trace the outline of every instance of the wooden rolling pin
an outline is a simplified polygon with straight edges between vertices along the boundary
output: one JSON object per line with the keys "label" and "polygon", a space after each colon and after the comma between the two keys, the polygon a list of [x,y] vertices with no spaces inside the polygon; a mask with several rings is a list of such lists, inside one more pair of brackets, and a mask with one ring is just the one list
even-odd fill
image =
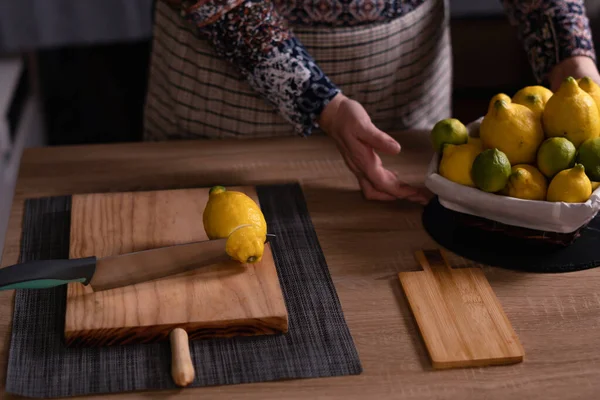
{"label": "wooden rolling pin", "polygon": [[193,382],[195,378],[195,370],[191,358],[189,346],[189,341],[187,333],[183,328],[176,328],[170,332],[170,340],[172,357],[171,374],[174,381],[177,385],[183,387],[187,386]]}

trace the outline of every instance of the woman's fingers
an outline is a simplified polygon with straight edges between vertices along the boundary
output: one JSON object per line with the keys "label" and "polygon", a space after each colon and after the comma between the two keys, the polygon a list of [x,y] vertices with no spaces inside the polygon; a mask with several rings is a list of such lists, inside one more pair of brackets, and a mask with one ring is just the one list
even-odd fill
{"label": "woman's fingers", "polygon": [[403,182],[398,178],[397,174],[388,170],[389,173],[393,174],[398,183],[402,190],[406,191],[407,195],[405,198],[410,201],[417,202],[423,204],[427,204],[431,199],[434,195],[428,188],[424,187],[416,187]]}
{"label": "woman's fingers", "polygon": [[424,189],[418,189],[416,193],[412,195],[408,195],[405,199],[410,201],[424,205],[428,204],[431,199],[432,195],[428,190]]}
{"label": "woman's fingers", "polygon": [[427,201],[423,191],[401,182],[395,174],[385,168],[377,152],[393,155],[398,154],[401,150],[400,144],[389,135],[375,127],[364,108],[357,102],[340,95],[335,98],[326,108],[321,119],[321,125],[330,136],[335,140],[339,150],[343,157],[346,164],[356,177],[366,198],[376,200],[384,200],[405,199],[421,203]]}
{"label": "woman's fingers", "polygon": [[406,184],[402,184],[392,172],[384,168],[380,157],[376,154],[372,148],[366,145],[356,138],[348,138],[347,146],[352,155],[351,159],[356,166],[365,176],[376,190],[383,192],[398,198],[406,198],[417,194],[418,190]]}
{"label": "woman's fingers", "polygon": [[358,179],[359,184],[366,199],[370,200],[389,201],[398,200],[395,196],[378,190],[374,188],[370,181],[363,177]]}
{"label": "woman's fingers", "polygon": [[345,126],[350,127],[357,138],[376,150],[386,154],[393,155],[400,153],[401,148],[400,144],[390,136],[376,127],[372,122],[367,112],[361,104],[353,100],[348,100],[347,105],[347,112],[352,115],[354,122]]}
{"label": "woman's fingers", "polygon": [[370,182],[366,177],[364,173],[357,167],[351,159],[349,151],[342,145],[340,147],[342,155],[346,164],[350,170],[356,177],[365,198],[372,200],[390,201],[397,199],[393,195],[377,190]]}
{"label": "woman's fingers", "polygon": [[390,136],[377,128],[370,122],[369,125],[366,129],[361,130],[357,138],[375,150],[390,155],[395,155],[399,153],[401,149],[400,144]]}

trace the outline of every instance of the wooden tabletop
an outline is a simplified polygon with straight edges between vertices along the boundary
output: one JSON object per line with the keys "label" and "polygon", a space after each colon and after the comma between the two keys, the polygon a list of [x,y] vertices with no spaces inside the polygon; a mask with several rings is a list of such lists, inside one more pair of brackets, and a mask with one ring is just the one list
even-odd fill
{"label": "wooden tabletop", "polygon": [[[298,181],[302,184],[310,212],[352,335],[356,343],[364,371],[361,375],[288,381],[115,395],[110,397],[152,398],[179,397],[183,398],[272,399],[502,399],[593,399],[600,393],[600,269],[564,274],[530,274],[482,266],[525,349],[524,363],[510,366],[434,371],[397,277],[397,272],[418,269],[414,256],[414,250],[436,246],[421,226],[422,207],[404,202],[379,203],[364,200],[353,177],[346,168],[333,144],[324,137],[237,141],[211,141],[124,144],[31,149],[24,153],[1,266],[14,264],[18,257],[23,202],[25,198],[78,193],[173,188],[217,184],[230,185]],[[424,132],[406,132],[397,136],[404,148],[400,156],[384,158],[384,163],[411,183],[422,184],[431,152]],[[14,292],[0,292],[0,392],[4,394]],[[452,264],[470,264],[466,260],[452,255]]]}

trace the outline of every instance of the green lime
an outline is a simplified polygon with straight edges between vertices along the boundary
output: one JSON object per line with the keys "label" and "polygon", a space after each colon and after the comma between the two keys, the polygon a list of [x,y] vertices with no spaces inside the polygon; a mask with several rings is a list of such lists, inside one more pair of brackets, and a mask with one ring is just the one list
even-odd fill
{"label": "green lime", "polygon": [[537,164],[538,168],[547,178],[551,178],[561,171],[574,167],[577,150],[573,143],[566,138],[562,137],[552,137],[545,140],[540,146],[537,153]]}
{"label": "green lime", "polygon": [[486,192],[494,193],[500,191],[505,188],[511,173],[511,165],[506,154],[496,148],[487,149],[477,155],[472,165],[472,177],[473,181],[478,188]]}
{"label": "green lime", "polygon": [[600,138],[591,138],[593,139],[588,139],[582,143],[578,149],[577,162],[584,166],[586,174],[591,181],[600,181]]}
{"label": "green lime", "polygon": [[457,119],[453,118],[448,118],[439,121],[435,124],[430,134],[433,147],[436,152],[441,154],[443,149],[443,144],[449,144],[460,145],[468,142],[468,132],[464,124]]}

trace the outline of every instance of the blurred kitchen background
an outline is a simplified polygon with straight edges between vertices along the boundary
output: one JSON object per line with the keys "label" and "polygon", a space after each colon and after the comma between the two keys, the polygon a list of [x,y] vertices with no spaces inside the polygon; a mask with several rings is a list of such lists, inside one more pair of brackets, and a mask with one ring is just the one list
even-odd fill
{"label": "blurred kitchen background", "polygon": [[[3,247],[5,231],[21,154],[25,147],[83,143],[94,143],[141,140],[142,114],[150,46],[153,0],[1,0],[0,8],[0,255]],[[508,23],[499,0],[450,0],[452,19],[452,37],[454,49],[454,116],[465,121],[480,117],[491,96],[501,91],[513,93],[522,86],[534,83],[525,54],[513,28]],[[594,39],[599,38],[600,0],[587,0],[586,4],[592,27]]]}

